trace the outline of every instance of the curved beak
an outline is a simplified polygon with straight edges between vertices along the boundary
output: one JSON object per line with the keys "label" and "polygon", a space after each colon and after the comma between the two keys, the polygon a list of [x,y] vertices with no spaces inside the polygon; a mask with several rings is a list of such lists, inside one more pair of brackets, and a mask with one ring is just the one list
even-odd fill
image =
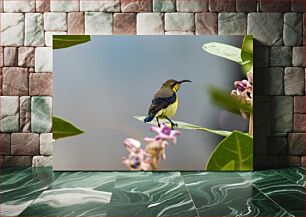
{"label": "curved beak", "polygon": [[189,80],[184,80],[177,82],[180,84],[186,82],[192,82]]}

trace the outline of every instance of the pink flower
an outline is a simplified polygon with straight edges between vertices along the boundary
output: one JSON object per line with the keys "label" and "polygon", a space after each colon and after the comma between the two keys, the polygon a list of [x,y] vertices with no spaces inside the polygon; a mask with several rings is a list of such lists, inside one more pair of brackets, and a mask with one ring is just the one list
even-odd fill
{"label": "pink flower", "polygon": [[123,157],[122,160],[123,164],[125,164],[129,169],[130,170],[144,170],[142,171],[152,170],[151,164],[144,159],[143,156],[136,155],[134,154],[130,154],[128,158]]}
{"label": "pink flower", "polygon": [[130,138],[125,139],[124,145],[127,149],[129,153],[129,157],[122,157],[122,162],[131,170],[141,170],[145,171],[150,170],[158,170],[158,161],[161,157],[161,159],[166,159],[165,151],[167,146],[169,146],[168,140],[170,140],[174,143],[178,142],[176,136],[181,135],[179,131],[172,129],[163,124],[161,128],[157,127],[150,127],[151,131],[158,133],[154,138],[145,137],[144,140],[147,144],[145,150],[141,149],[141,144],[138,140]]}
{"label": "pink flower", "polygon": [[169,127],[168,127],[164,124],[163,123],[161,127],[157,127],[153,126],[149,129],[152,129],[150,130],[158,134],[155,138],[155,140],[165,139],[166,140],[171,140],[174,144],[178,141],[177,140],[176,136],[181,135],[180,131],[174,130],[173,130]]}
{"label": "pink flower", "polygon": [[248,82],[247,80],[243,80],[241,81],[236,81],[234,84],[235,88],[236,86],[237,91],[241,91],[242,92],[246,90]]}
{"label": "pink flower", "polygon": [[[234,85],[236,89],[234,90],[232,90],[231,95],[236,98],[240,101],[251,105],[253,104],[253,74],[252,72],[248,72],[247,75],[247,79],[249,80],[236,81],[234,84]],[[247,113],[246,115],[245,111],[240,110],[240,111],[242,115],[246,120],[247,117]]]}
{"label": "pink flower", "polygon": [[253,100],[253,74],[252,72],[248,72],[247,75],[248,80],[236,81],[234,84],[234,85],[236,89],[231,92],[231,95],[235,97],[241,101],[247,103],[252,104]]}
{"label": "pink flower", "polygon": [[130,153],[138,153],[143,151],[143,149],[141,149],[141,144],[138,140],[131,138],[127,138],[126,140],[125,138],[124,145]]}
{"label": "pink flower", "polygon": [[148,154],[141,148],[141,144],[138,140],[130,138],[127,138],[124,142],[124,144],[127,149],[130,153],[128,157],[128,158],[123,157],[122,160],[123,163],[131,170],[148,170],[149,166],[145,159]]}

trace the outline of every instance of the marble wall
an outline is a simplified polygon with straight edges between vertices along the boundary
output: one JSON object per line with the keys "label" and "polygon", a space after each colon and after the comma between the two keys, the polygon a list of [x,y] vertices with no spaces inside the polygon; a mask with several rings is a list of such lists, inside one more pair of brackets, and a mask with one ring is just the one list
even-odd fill
{"label": "marble wall", "polygon": [[164,35],[218,35],[252,34],[256,40],[255,45],[255,81],[256,85],[255,96],[255,139],[254,143],[255,165],[256,169],[286,166],[296,166],[305,165],[304,157],[305,135],[305,46],[306,42],[304,29],[305,13],[303,0],[284,0],[280,1],[266,0],[0,0],[1,23],[0,30],[0,164],[6,166],[39,166],[52,165],[52,73],[52,34],[82,34],[109,35],[113,34]]}

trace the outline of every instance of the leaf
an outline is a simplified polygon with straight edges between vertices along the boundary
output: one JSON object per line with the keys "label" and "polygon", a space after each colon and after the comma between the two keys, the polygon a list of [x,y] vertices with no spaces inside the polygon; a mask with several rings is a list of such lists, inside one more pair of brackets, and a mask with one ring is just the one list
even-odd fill
{"label": "leaf", "polygon": [[223,171],[230,171],[235,170],[235,162],[236,161],[232,160],[231,161],[230,160],[227,164],[220,169]]}
{"label": "leaf", "polygon": [[85,43],[91,40],[91,37],[88,35],[53,35],[53,49],[60,49],[69,47],[84,43]]}
{"label": "leaf", "polygon": [[213,102],[220,107],[221,107],[231,112],[235,113],[240,114],[240,109],[248,113],[250,113],[252,110],[252,106],[248,104],[240,102],[239,100],[233,97],[227,92],[211,86],[208,90],[209,93]]}
{"label": "leaf", "polygon": [[253,71],[253,36],[251,35],[245,35],[242,45],[241,50],[241,58],[243,63],[242,64],[242,71],[245,73],[251,71]]}
{"label": "leaf", "polygon": [[52,130],[53,134],[53,137],[55,140],[58,139],[73,136],[75,136],[83,133],[85,132],[81,130],[76,127],[72,124],[67,121],[57,117],[53,117],[53,126]]}
{"label": "leaf", "polygon": [[214,42],[209,42],[211,43],[207,43],[202,46],[203,50],[211,54],[222,57],[229,60],[233,61],[237,63],[242,64],[241,53],[241,49],[236,47],[225,44]]}
{"label": "leaf", "polygon": [[248,61],[252,60],[253,62],[253,36],[251,35],[245,35],[245,37],[244,37],[241,49],[241,58],[244,63],[244,61]]}
{"label": "leaf", "polygon": [[251,62],[247,61],[249,62],[244,63],[246,64],[241,65],[241,70],[243,74],[246,74],[248,72],[253,71],[253,61]]}
{"label": "leaf", "polygon": [[[229,131],[215,130],[210,129],[201,127],[199,126],[186,123],[178,121],[172,121],[178,125],[176,128],[181,129],[185,129],[196,130],[209,132],[214,134],[226,137],[227,136],[231,134],[232,132]],[[135,116],[133,117],[143,122],[146,116]],[[157,126],[157,122],[156,120],[152,120],[152,121],[148,123],[155,126]],[[166,121],[168,122],[166,124],[170,126],[170,122]]]}
{"label": "leaf", "polygon": [[210,157],[207,164],[206,168],[207,170],[232,171],[236,170],[245,171],[249,171],[253,170],[253,140],[251,136],[244,133],[238,131],[234,131],[234,132],[222,140],[218,145]]}

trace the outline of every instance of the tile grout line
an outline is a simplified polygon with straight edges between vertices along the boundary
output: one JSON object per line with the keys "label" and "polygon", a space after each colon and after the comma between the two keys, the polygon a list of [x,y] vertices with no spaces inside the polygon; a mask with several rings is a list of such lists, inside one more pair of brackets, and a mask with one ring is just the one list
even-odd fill
{"label": "tile grout line", "polygon": [[105,217],[108,217],[108,214],[111,208],[111,203],[113,196],[113,192],[114,194],[113,190],[114,192],[116,181],[117,183],[118,173],[120,172],[116,171],[115,170],[115,175],[114,184],[111,192],[111,196],[110,200],[108,204],[108,209],[106,213]]}
{"label": "tile grout line", "polygon": [[[293,180],[285,176],[276,170],[274,169],[272,170],[276,172],[284,178],[290,181],[291,182],[296,183],[294,184],[301,185],[297,183]],[[306,186],[302,186],[300,187],[306,188]],[[305,179],[304,180],[305,182]]]}
{"label": "tile grout line", "polygon": [[[249,183],[262,194],[273,203],[283,210],[287,213],[290,215],[288,216],[295,216],[289,212],[279,204],[275,201],[262,191],[258,188],[252,183]],[[241,176],[238,172],[236,172],[242,179],[249,182],[249,180],[247,180]],[[254,172],[253,170],[252,173]]]}
{"label": "tile grout line", "polygon": [[[52,181],[47,187],[43,190],[42,191],[35,199],[33,199],[31,203],[20,212],[18,216],[21,216],[23,212],[35,202],[46,190],[48,190],[55,180],[59,178],[63,173],[61,174],[53,180]],[[54,176],[54,172],[52,168],[52,173]]]}
{"label": "tile grout line", "polygon": [[109,207],[111,205],[111,201],[113,196],[114,191],[113,193],[114,188],[115,190],[115,185],[117,181],[118,176],[118,172],[116,170],[115,175],[114,184],[112,190],[111,194],[112,192],[109,204]]}
{"label": "tile grout line", "polygon": [[181,177],[182,177],[183,182],[186,189],[190,198],[191,198],[193,204],[195,208],[196,212],[198,215],[198,217],[200,217],[198,210],[198,208],[197,208],[191,195],[187,186],[186,185],[185,181],[181,173],[182,172],[179,172]]}
{"label": "tile grout line", "polygon": [[[197,207],[195,205],[193,200],[189,192],[187,187],[181,174],[179,171],[175,171],[175,173],[178,172],[180,174],[179,179],[180,177],[180,181],[178,182],[176,181],[169,181],[169,183],[179,185],[179,183],[181,183],[182,180],[182,186],[180,187],[184,188],[184,192],[186,192],[188,196],[183,199],[185,200],[186,198],[191,200],[193,205],[194,205],[193,209],[191,210],[195,210],[196,214],[195,216],[198,217],[200,217],[199,212],[198,214]],[[152,180],[162,184],[166,183],[168,182],[161,182],[158,180],[156,180],[152,179]],[[154,202],[159,202],[164,201],[159,198]],[[122,191],[130,193],[132,191],[127,191],[119,189],[117,190]],[[116,181],[117,181],[117,177],[120,175],[117,173]],[[110,209],[112,206],[110,201],[110,203]],[[144,203],[150,202],[148,201]],[[170,199],[165,199],[168,200]],[[114,189],[116,189],[115,187]],[[188,197],[189,195],[189,199]],[[108,216],[107,214],[106,216]]]}

